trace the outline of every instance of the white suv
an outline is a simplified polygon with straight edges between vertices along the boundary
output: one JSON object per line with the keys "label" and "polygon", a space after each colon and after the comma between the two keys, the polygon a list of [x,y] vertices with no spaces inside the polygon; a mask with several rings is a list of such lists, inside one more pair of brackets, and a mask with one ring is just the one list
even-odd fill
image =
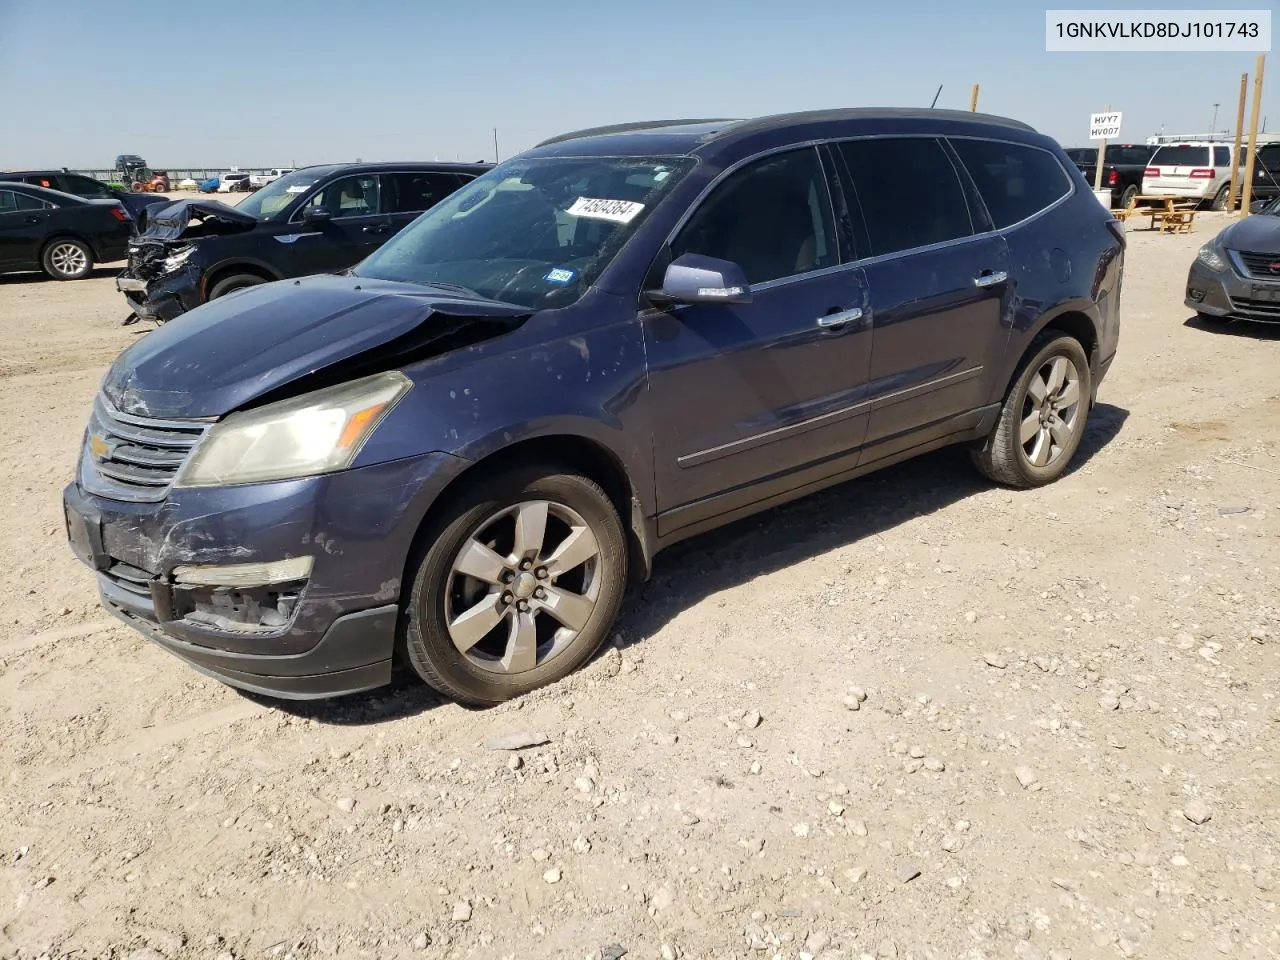
{"label": "white suv", "polygon": [[[1174,196],[1212,203],[1213,210],[1225,209],[1231,177],[1231,146],[1219,143],[1193,142],[1160,145],[1147,165],[1142,184],[1142,193],[1148,195]],[[1243,174],[1243,168],[1238,166],[1239,173]]]}
{"label": "white suv", "polygon": [[256,189],[263,187],[277,179],[290,173],[294,172],[294,168],[273,168],[266,173],[260,174],[251,174],[249,178],[250,187]]}

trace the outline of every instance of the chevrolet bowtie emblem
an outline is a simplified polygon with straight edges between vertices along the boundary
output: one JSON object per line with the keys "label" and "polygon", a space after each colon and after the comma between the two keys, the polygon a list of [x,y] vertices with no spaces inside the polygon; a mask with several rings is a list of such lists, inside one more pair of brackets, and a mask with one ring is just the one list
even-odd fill
{"label": "chevrolet bowtie emblem", "polygon": [[96,434],[91,434],[88,443],[90,452],[94,460],[98,461],[102,461],[108,458],[112,451],[112,446],[100,436]]}

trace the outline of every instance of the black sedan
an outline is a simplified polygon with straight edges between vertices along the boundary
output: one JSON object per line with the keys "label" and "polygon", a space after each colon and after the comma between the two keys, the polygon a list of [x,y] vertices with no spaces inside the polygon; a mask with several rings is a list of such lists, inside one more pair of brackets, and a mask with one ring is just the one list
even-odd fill
{"label": "black sedan", "polygon": [[150,206],[172,202],[172,198],[163,194],[144,192],[130,192],[117,189],[104,182],[65,170],[29,170],[23,171],[0,172],[0,181],[19,182],[71,194],[86,199],[101,199],[118,201],[135,220],[139,220],[143,210]]}
{"label": "black sedan", "polygon": [[0,273],[40,269],[55,280],[73,280],[88,276],[95,263],[124,260],[133,224],[131,215],[116,200],[88,200],[65,193],[25,184],[0,181]]}

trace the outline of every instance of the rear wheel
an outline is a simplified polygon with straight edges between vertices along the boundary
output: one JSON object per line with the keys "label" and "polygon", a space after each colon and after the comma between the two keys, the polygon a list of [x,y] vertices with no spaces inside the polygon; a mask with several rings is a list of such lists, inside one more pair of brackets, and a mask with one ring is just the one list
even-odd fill
{"label": "rear wheel", "polygon": [[262,277],[252,274],[241,273],[228,276],[221,279],[211,287],[208,299],[212,300],[242,288],[262,284],[266,282]]}
{"label": "rear wheel", "polygon": [[88,246],[82,241],[67,237],[52,239],[46,246],[42,255],[42,266],[47,275],[56,280],[76,280],[87,276],[93,267],[93,256]]}
{"label": "rear wheel", "polygon": [[1131,184],[1122,191],[1120,199],[1120,208],[1124,209],[1128,208],[1138,195],[1139,191],[1137,185]]}
{"label": "rear wheel", "polygon": [[490,706],[563,678],[585,663],[599,647],[616,619],[625,587],[627,555],[625,533],[611,501],[599,486],[587,478],[549,466],[525,466],[482,479],[429,530],[412,572],[412,585],[403,610],[404,651],[413,670],[430,685],[458,702]]}
{"label": "rear wheel", "polygon": [[985,476],[1001,484],[1017,488],[1039,487],[1061,477],[1083,438],[1092,391],[1090,366],[1081,342],[1056,330],[1045,330],[1032,342],[1006,396],[996,427],[973,456],[974,463]]}
{"label": "rear wheel", "polygon": [[1229,192],[1229,184],[1223,184],[1218,191],[1215,196],[1212,203],[1212,209],[1215,211],[1221,211],[1226,209]]}

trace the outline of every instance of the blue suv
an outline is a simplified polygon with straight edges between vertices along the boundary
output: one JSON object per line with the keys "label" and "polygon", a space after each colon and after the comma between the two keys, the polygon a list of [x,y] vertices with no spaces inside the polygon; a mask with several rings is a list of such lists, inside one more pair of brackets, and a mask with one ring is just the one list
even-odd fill
{"label": "blue suv", "polygon": [[558,137],[496,167],[431,209],[347,273],[256,285],[203,305],[125,350],[108,371],[94,405],[75,481],[64,490],[68,535],[75,553],[93,569],[106,608],[200,670],[240,688],[292,699],[364,691],[388,682],[398,661],[452,699],[490,705],[563,677],[589,659],[613,626],[627,582],[646,578],[658,550],[702,531],[947,444],[967,443],[979,471],[1012,488],[1046,484],[1066,471],[1117,346],[1125,235],[1057,145],[1019,121],[948,111],[855,109],[740,120],[666,121],[592,129]]}

